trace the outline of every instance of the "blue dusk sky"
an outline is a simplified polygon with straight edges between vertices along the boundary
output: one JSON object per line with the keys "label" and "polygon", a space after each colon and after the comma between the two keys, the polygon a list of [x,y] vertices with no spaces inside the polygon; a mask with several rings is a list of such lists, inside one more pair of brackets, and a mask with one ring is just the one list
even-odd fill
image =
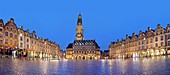
{"label": "blue dusk sky", "polygon": [[15,21],[18,27],[23,26],[25,30],[30,29],[31,33],[34,29],[35,30],[37,34],[37,36],[44,38],[48,38],[53,41],[60,45],[61,49],[65,50],[68,44],[74,41],[75,39],[76,29],[76,25],[78,14],[81,13],[83,18],[84,35],[86,40],[96,40],[99,45],[101,48],[101,50],[108,49],[109,44],[114,41],[118,39],[125,38],[126,34],[131,35],[134,31],[137,35],[138,34],[140,30],[145,31],[149,26],[153,29],[155,29],[157,25],[157,24],[161,24],[161,26],[165,28],[170,21],[170,7],[169,5],[170,1],[166,0],[140,0],[142,1],[136,0],[82,0],[45,0],[26,0],[28,1],[22,0],[2,0],[0,4],[0,18],[4,20],[5,24],[12,17]]}

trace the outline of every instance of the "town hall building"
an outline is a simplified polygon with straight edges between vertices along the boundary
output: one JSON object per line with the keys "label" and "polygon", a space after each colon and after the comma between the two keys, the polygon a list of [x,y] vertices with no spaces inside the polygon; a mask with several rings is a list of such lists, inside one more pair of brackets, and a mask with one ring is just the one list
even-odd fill
{"label": "town hall building", "polygon": [[67,46],[66,51],[66,58],[69,59],[100,59],[100,47],[98,45],[95,40],[84,40],[84,31],[82,23],[82,18],[81,14],[79,14],[77,22],[76,33],[76,38],[73,43],[71,43]]}

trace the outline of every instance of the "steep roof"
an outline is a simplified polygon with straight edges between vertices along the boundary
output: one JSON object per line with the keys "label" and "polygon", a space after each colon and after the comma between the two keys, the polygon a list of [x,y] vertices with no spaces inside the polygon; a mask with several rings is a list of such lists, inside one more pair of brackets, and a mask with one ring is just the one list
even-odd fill
{"label": "steep roof", "polygon": [[74,43],[68,43],[70,44],[66,47],[68,48],[72,48],[73,44]]}
{"label": "steep roof", "polygon": [[75,40],[74,43],[75,46],[81,46],[79,45],[84,46],[97,46],[95,47],[100,48],[98,44],[97,44],[95,40]]}

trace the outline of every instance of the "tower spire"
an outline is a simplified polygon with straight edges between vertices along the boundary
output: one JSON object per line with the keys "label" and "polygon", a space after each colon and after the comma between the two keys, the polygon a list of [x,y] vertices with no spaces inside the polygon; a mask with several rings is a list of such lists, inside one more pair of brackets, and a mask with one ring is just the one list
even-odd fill
{"label": "tower spire", "polygon": [[82,17],[80,13],[79,12],[77,23],[77,25],[82,25]]}
{"label": "tower spire", "polygon": [[84,40],[84,31],[82,23],[82,17],[80,13],[79,13],[77,22],[76,33],[76,40]]}

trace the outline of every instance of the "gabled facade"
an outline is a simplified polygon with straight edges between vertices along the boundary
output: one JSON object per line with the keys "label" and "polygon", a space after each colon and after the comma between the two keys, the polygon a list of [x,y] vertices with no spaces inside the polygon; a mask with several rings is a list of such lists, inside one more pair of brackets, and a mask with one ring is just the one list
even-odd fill
{"label": "gabled facade", "polygon": [[54,42],[50,41],[47,39],[38,38],[35,31],[34,30],[31,34],[29,30],[30,29],[24,30],[22,26],[19,28],[18,29],[15,23],[13,18],[11,18],[10,21],[8,21],[4,26],[4,23],[2,19],[0,19],[0,53],[3,54],[10,55],[14,55],[14,57],[19,57],[23,56],[21,57],[34,58],[43,58],[43,59],[55,57],[57,56],[60,49],[59,45]]}
{"label": "gabled facade", "polygon": [[121,41],[112,42],[109,46],[109,54],[110,58],[128,58],[145,57],[150,57],[157,56],[161,55],[170,54],[170,25],[168,24],[166,28],[161,27],[161,26],[162,25],[158,24],[156,29],[154,30],[152,30],[149,26],[147,30],[147,31],[144,32],[140,31],[138,35],[135,35],[135,33],[132,33],[132,36],[130,36],[126,35],[126,39],[122,39]]}

